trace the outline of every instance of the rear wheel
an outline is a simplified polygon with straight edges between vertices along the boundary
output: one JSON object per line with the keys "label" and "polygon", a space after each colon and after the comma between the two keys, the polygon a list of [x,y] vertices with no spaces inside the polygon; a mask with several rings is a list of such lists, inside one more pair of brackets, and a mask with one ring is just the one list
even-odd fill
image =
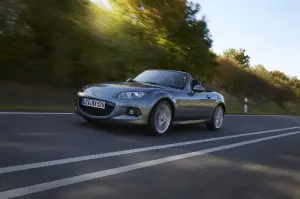
{"label": "rear wheel", "polygon": [[149,117],[149,121],[150,133],[156,135],[162,135],[166,133],[168,131],[172,121],[172,109],[170,105],[167,101],[163,100],[156,104],[151,113]]}
{"label": "rear wheel", "polygon": [[216,108],[212,117],[206,124],[206,127],[210,130],[211,130],[215,131],[220,129],[223,123],[224,115],[224,108],[220,105],[219,104]]}

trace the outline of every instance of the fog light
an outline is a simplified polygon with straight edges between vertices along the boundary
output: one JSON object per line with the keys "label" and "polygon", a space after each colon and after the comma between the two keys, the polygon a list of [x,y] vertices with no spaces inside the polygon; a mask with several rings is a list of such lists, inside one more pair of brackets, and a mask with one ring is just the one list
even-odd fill
{"label": "fog light", "polygon": [[128,108],[126,112],[126,115],[130,116],[134,116],[137,117],[141,115],[141,113],[139,109],[135,108]]}

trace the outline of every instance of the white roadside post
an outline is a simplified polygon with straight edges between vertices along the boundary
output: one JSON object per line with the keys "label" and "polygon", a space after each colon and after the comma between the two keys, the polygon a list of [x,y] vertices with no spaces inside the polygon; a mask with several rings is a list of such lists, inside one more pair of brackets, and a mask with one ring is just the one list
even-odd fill
{"label": "white roadside post", "polygon": [[245,97],[244,102],[244,113],[247,113],[248,111],[248,98]]}

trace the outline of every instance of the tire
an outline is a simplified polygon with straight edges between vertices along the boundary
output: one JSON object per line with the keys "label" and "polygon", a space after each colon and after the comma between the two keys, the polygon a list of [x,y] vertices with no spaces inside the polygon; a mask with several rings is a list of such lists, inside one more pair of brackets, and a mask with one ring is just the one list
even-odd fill
{"label": "tire", "polygon": [[213,116],[211,118],[206,124],[207,129],[214,131],[216,131],[220,129],[223,123],[224,117],[224,108],[220,105],[219,105],[215,108]]}
{"label": "tire", "polygon": [[152,110],[149,117],[148,123],[149,129],[148,133],[149,133],[152,135],[160,136],[166,134],[169,129],[171,125],[172,121],[172,109],[170,103],[165,100],[164,100],[157,103]]}

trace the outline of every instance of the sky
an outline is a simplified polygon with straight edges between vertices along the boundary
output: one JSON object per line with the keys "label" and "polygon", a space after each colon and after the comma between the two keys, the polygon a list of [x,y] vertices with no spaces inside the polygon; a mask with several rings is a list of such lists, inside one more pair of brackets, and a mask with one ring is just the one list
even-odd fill
{"label": "sky", "polygon": [[245,48],[247,53],[251,58],[251,65],[262,64],[269,70],[278,70],[283,72],[290,76],[296,76],[300,78],[300,0],[209,0],[191,0],[200,3],[201,7],[201,11],[199,17],[205,15],[208,22],[208,27],[212,35],[213,43],[213,50],[218,53],[230,48]]}

